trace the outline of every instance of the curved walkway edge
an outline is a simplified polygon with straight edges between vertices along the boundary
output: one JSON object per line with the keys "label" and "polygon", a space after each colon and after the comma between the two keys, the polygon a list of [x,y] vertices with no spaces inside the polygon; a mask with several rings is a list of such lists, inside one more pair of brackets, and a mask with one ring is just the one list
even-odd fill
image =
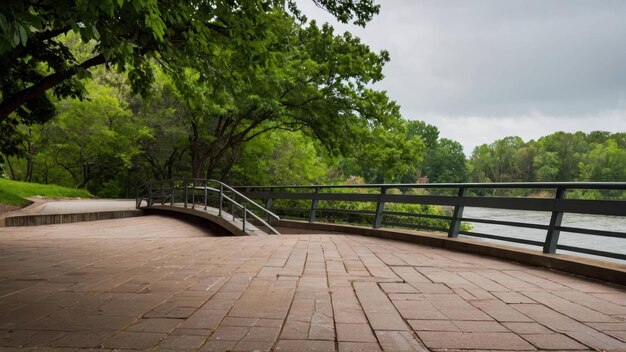
{"label": "curved walkway edge", "polygon": [[19,215],[15,216],[7,216],[3,219],[0,219],[4,223],[0,223],[0,227],[4,226],[7,227],[32,226],[56,224],[61,224],[91,221],[116,219],[140,216],[144,215],[143,210],[120,210],[116,211],[103,211],[80,213],[48,214]]}
{"label": "curved walkway edge", "polygon": [[[626,265],[617,263],[563,254],[545,254],[539,251],[464,238],[449,238],[443,234],[422,232],[398,229],[377,229],[352,225],[324,223],[313,223],[290,220],[273,221],[276,226],[302,229],[327,231],[370,236],[426,245],[450,250],[477,254],[542,267],[622,285],[626,285]],[[129,208],[125,202],[101,200],[75,200],[67,201],[36,202],[20,211],[8,213],[0,217],[0,227],[31,226],[126,218],[161,212],[165,210],[169,213],[176,213],[202,217],[211,221],[232,234],[246,235],[237,223],[231,223],[225,219],[209,212],[197,212],[180,207],[152,207],[149,212]],[[249,227],[256,233],[265,234],[250,223]]]}
{"label": "curved walkway edge", "polygon": [[542,267],[622,285],[626,285],[626,265],[594,259],[562,254],[547,254],[537,251],[464,238],[450,238],[440,234],[397,229],[379,229],[351,225],[324,223],[313,223],[290,220],[282,220],[272,223],[278,226],[314,230],[329,231],[363,235],[415,243],[457,251],[482,255]]}

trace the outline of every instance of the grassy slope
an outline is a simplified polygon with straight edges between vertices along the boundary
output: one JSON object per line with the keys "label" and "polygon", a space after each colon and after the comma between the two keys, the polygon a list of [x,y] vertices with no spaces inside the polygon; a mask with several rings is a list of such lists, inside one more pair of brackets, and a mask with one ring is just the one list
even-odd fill
{"label": "grassy slope", "polygon": [[93,196],[88,191],[80,189],[75,189],[54,185],[50,185],[31,183],[0,179],[0,204],[21,205],[28,203],[24,198],[32,196],[41,196],[49,198],[74,198],[72,197],[89,198]]}

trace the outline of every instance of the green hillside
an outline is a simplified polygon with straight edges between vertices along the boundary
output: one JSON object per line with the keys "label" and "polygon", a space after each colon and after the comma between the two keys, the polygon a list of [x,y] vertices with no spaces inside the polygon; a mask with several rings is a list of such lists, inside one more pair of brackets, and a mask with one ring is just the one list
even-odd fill
{"label": "green hillside", "polygon": [[41,196],[49,198],[89,198],[93,196],[88,191],[81,189],[75,189],[54,185],[50,185],[15,181],[3,179],[0,179],[0,204],[18,205],[22,205],[27,203],[26,197],[37,196]]}

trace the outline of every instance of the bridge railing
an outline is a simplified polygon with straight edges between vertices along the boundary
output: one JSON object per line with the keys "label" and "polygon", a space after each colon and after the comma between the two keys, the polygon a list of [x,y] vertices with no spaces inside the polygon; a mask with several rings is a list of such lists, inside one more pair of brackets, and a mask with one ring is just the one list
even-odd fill
{"label": "bridge railing", "polygon": [[[239,215],[244,233],[250,217],[255,219],[257,223],[267,228],[270,234],[280,234],[277,230],[263,218],[279,220],[279,216],[266,209],[228,185],[220,181],[211,179],[182,179],[178,180],[170,179],[149,182],[139,187],[136,199],[136,208],[142,208],[145,201],[145,207],[150,207],[156,204],[174,206],[180,204],[185,208],[196,209],[196,205],[206,211],[210,207],[218,209],[218,216],[222,216],[228,211],[234,222],[239,212]],[[256,214],[261,213],[263,217]]]}
{"label": "bridge railing", "polygon": [[[359,218],[361,224],[364,217],[369,217],[371,226],[377,228],[382,226],[405,227],[442,231],[452,238],[462,235],[498,240],[542,247],[544,253],[555,253],[557,249],[618,259],[626,260],[626,253],[613,252],[559,244],[560,232],[574,233],[605,238],[626,239],[626,232],[593,229],[584,227],[563,226],[562,221],[564,213],[617,216],[626,221],[626,182],[601,183],[475,183],[453,184],[385,184],[351,185],[275,186],[256,186],[236,187],[250,198],[261,201],[269,209],[277,213],[311,221],[336,221],[336,215],[341,214]],[[548,223],[530,223],[497,219],[488,219],[464,217],[464,210],[469,207],[546,212],[550,215]],[[479,223],[512,227],[545,230],[545,239],[541,241],[517,237],[473,232],[467,224]],[[410,211],[385,209],[385,204],[428,205],[448,208],[448,213],[433,214],[416,212],[413,207]],[[395,221],[400,218],[415,218],[437,220],[438,226],[433,226]],[[346,208],[346,204],[369,204],[369,208],[356,206]],[[585,199],[585,194],[593,192],[596,199]],[[541,196],[530,197],[523,194],[542,192]],[[333,203],[342,203],[344,208],[333,207]],[[568,192],[577,197],[568,198]],[[522,194],[517,197],[510,194]]]}

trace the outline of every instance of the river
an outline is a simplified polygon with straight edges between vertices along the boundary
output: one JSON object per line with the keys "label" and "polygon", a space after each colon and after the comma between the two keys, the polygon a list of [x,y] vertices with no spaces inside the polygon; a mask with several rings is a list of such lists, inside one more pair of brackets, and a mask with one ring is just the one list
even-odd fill
{"label": "river", "polygon": [[[548,212],[525,211],[481,208],[465,208],[463,216],[469,218],[476,218],[539,224],[545,225],[549,224],[550,216]],[[626,254],[626,239],[580,234],[565,232],[560,233],[559,244],[593,249],[616,253]],[[626,233],[626,218],[622,217],[578,214],[565,213],[563,218],[562,226],[586,228]],[[473,232],[528,239],[545,242],[546,231],[542,230],[477,223],[473,223]],[[506,243],[517,246],[529,247],[542,250],[538,247],[508,242]],[[564,253],[584,256],[588,255],[566,251],[557,250],[557,253]],[[626,261],[601,257],[602,259],[626,263]],[[489,239],[480,239],[487,241],[493,241]],[[597,258],[596,256],[588,256]]]}

